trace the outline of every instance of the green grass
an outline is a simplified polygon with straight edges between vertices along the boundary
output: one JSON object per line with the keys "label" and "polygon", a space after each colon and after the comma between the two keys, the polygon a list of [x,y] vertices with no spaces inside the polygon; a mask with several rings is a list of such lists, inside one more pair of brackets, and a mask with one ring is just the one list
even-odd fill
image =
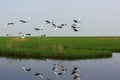
{"label": "green grass", "polygon": [[0,55],[3,56],[18,57],[25,58],[23,57],[36,58],[55,58],[72,59],[95,58],[99,58],[110,57],[112,56],[112,52],[120,52],[120,38],[118,37],[47,37],[43,38],[35,37],[27,37],[24,39],[19,39],[16,37],[0,37]]}

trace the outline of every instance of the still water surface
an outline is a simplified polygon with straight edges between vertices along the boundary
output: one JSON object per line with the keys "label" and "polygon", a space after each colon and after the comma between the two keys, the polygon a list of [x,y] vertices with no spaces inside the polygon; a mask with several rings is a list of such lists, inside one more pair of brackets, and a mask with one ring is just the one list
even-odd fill
{"label": "still water surface", "polygon": [[[120,53],[113,53],[112,57],[111,58],[97,59],[78,60],[74,60],[70,61],[66,60],[52,60],[48,59],[44,60],[28,59],[16,59],[0,58],[0,80],[74,80],[74,75],[71,75],[71,72],[74,67],[78,67],[81,69],[77,72],[80,74],[80,80],[120,80]],[[54,72],[63,72],[61,71],[60,70],[60,65],[66,69],[63,73],[62,76],[56,76]],[[34,72],[38,72],[42,74],[43,74],[44,78],[36,77],[32,76],[34,75]],[[22,67],[28,67],[32,69],[30,70],[32,71],[28,72],[23,71]],[[54,64],[58,64],[57,67],[57,69],[53,70],[53,66]]]}

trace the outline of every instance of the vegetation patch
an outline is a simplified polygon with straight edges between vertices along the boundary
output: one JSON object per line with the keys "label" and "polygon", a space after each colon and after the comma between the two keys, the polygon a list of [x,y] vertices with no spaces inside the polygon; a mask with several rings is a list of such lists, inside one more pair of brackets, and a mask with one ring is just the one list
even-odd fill
{"label": "vegetation patch", "polygon": [[3,55],[6,56],[26,57],[33,58],[33,57],[40,58],[44,57],[45,58],[58,58],[71,59],[94,58],[99,58],[110,57],[112,56],[112,52],[120,52],[120,42],[119,37],[47,37],[43,38],[35,37],[27,37],[23,39],[21,39],[14,37],[0,37],[0,55],[3,56]]}

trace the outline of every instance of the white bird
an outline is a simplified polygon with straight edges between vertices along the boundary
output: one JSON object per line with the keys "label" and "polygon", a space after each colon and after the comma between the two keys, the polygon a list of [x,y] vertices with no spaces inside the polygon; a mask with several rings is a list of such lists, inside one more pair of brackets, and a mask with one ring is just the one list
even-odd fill
{"label": "white bird", "polygon": [[53,66],[52,70],[54,70],[58,71],[58,64],[53,64]]}
{"label": "white bird", "polygon": [[76,80],[80,80],[80,76],[74,76],[74,78],[72,79]]}
{"label": "white bird", "polygon": [[19,37],[20,39],[24,39],[26,35],[25,34]]}
{"label": "white bird", "polygon": [[57,23],[52,23],[52,24],[55,28],[56,31],[59,27],[61,29],[65,26],[67,26],[67,24],[62,24],[58,25]]}
{"label": "white bird", "polygon": [[46,24],[49,24],[53,22],[49,20],[45,20]]}
{"label": "white bird", "polygon": [[81,30],[80,27],[80,23],[75,23],[71,25],[72,29],[76,32]]}
{"label": "white bird", "polygon": [[78,72],[74,71],[72,71],[71,75],[77,76],[81,76],[80,75]]}
{"label": "white bird", "polygon": [[74,28],[72,29],[76,32],[81,31],[81,29],[79,28]]}
{"label": "white bird", "polygon": [[14,25],[16,23],[10,22],[8,23],[6,24],[8,25]]}
{"label": "white bird", "polygon": [[79,67],[75,67],[74,66],[73,71],[79,71],[81,69]]}
{"label": "white bird", "polygon": [[59,25],[57,23],[53,22],[52,23],[53,27],[57,27]]}
{"label": "white bird", "polygon": [[66,68],[61,68],[61,70],[64,74],[67,70]]}
{"label": "white bird", "polygon": [[7,23],[4,25],[4,27],[12,25],[14,25],[16,24],[11,21]]}
{"label": "white bird", "polygon": [[35,31],[44,30],[39,28],[38,28],[34,28]]}
{"label": "white bird", "polygon": [[53,67],[58,67],[59,64],[53,64]]}
{"label": "white bird", "polygon": [[35,72],[33,76],[36,77],[44,78],[43,75],[43,74],[36,72]]}
{"label": "white bird", "polygon": [[42,38],[45,38],[46,36],[46,34],[41,35]]}
{"label": "white bird", "polygon": [[75,23],[82,23],[80,21],[81,19],[79,17],[73,20]]}
{"label": "white bird", "polygon": [[60,65],[60,70],[64,73],[68,70],[62,65]]}
{"label": "white bird", "polygon": [[56,26],[59,28],[64,28],[62,27],[67,26],[67,24],[63,24]]}
{"label": "white bird", "polygon": [[28,36],[32,35],[29,33],[24,34],[27,36]]}
{"label": "white bird", "polygon": [[18,20],[23,23],[28,23],[30,21],[31,17],[27,17],[29,18],[26,20]]}
{"label": "white bird", "polygon": [[31,68],[27,68],[23,67],[21,68],[26,72],[30,72],[31,70]]}
{"label": "white bird", "polygon": [[58,71],[58,68],[57,67],[53,67],[52,70],[54,70]]}
{"label": "white bird", "polygon": [[35,31],[43,30],[43,27],[42,29],[43,25],[42,25],[38,28],[34,28]]}
{"label": "white bird", "polygon": [[75,23],[70,26],[73,28],[80,28],[80,23]]}
{"label": "white bird", "polygon": [[56,74],[54,75],[61,76],[62,76],[62,72],[56,73],[58,72],[53,72]]}

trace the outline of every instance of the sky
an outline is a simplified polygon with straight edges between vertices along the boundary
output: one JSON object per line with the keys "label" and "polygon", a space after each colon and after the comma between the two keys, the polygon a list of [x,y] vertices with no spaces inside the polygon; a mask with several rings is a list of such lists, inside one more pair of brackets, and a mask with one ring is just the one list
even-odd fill
{"label": "sky", "polygon": [[[7,34],[14,36],[18,34],[18,32],[22,32],[23,34],[30,33],[34,36],[39,36],[37,35],[45,34],[49,36],[119,36],[120,34],[120,0],[0,0],[0,36],[4,36]],[[53,29],[55,28],[50,25],[44,25],[46,23],[44,22],[46,19],[53,20],[53,19],[58,23],[64,23],[68,24],[67,26],[62,29],[59,29],[55,30]],[[81,27],[81,31],[77,32],[74,32],[71,28],[71,24],[73,24],[73,19],[77,18],[80,17],[82,22],[80,26]],[[20,23],[19,20],[22,19],[28,19],[26,18],[31,17],[31,19],[29,23],[25,24]],[[39,27],[39,26],[44,24],[43,30],[36,32],[34,30],[35,27]],[[7,26],[5,27],[6,24],[11,21],[15,23],[15,25]]]}

